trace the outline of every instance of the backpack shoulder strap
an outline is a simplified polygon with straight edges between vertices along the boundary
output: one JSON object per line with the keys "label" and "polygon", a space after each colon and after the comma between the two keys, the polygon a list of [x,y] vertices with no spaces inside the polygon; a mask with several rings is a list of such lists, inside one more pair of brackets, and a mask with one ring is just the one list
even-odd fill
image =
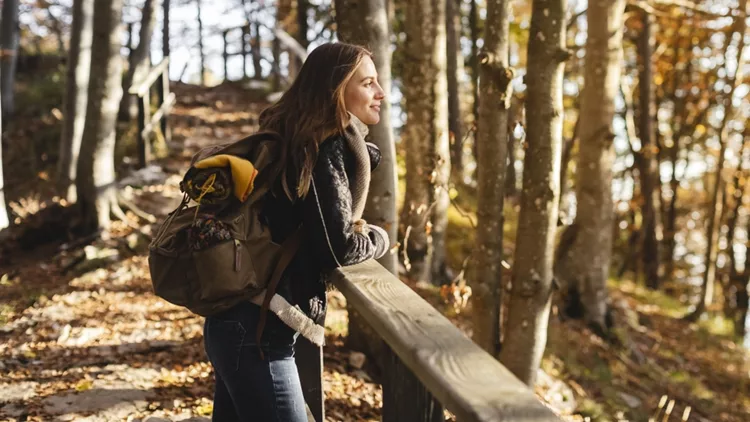
{"label": "backpack shoulder strap", "polygon": [[303,235],[302,227],[298,227],[282,244],[282,249],[280,258],[275,267],[266,290],[265,296],[262,304],[256,334],[256,341],[260,354],[261,359],[264,359],[264,355],[260,347],[263,330],[266,322],[267,312],[272,298],[275,294],[276,289],[285,270],[288,266],[298,250],[301,244]]}

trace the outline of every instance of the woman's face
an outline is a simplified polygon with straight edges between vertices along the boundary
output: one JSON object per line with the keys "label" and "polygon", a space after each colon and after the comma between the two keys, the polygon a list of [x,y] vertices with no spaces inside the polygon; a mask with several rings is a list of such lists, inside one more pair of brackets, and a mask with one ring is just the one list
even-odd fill
{"label": "woman's face", "polygon": [[344,88],[344,100],[346,109],[364,123],[368,125],[374,125],[378,123],[380,119],[380,108],[382,100],[385,98],[385,94],[377,80],[377,72],[374,64],[372,60],[369,56],[365,56],[352,77]]}

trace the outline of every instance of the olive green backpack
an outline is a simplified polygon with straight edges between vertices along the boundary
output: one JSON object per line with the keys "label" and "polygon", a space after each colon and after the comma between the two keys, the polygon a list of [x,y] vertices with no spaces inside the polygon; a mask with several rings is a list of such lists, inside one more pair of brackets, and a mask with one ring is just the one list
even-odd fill
{"label": "olive green backpack", "polygon": [[[158,228],[149,247],[149,267],[155,294],[173,304],[185,307],[199,315],[210,316],[265,293],[258,333],[260,337],[269,303],[283,272],[296,252],[301,241],[301,229],[296,230],[281,246],[273,242],[269,228],[262,224],[259,217],[264,197],[276,176],[275,157],[280,141],[275,134],[259,133],[233,143],[206,148],[196,154],[180,186],[185,194],[179,206],[169,214]],[[220,184],[232,184],[230,168],[196,169],[195,164],[203,159],[220,154],[225,154],[249,160],[257,171],[252,188],[244,203],[230,195],[216,200],[206,193],[220,194],[232,189]],[[209,246],[196,247],[206,232],[215,237]],[[208,228],[196,236],[196,230],[204,226]],[[199,201],[196,205],[188,206],[191,199]]]}

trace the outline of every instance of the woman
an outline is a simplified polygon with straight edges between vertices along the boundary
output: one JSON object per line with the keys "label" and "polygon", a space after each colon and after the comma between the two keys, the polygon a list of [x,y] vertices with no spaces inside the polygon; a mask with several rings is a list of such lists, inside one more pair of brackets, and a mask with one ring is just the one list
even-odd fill
{"label": "woman", "polygon": [[293,84],[278,102],[260,113],[260,129],[277,132],[284,141],[280,154],[280,176],[278,184],[265,201],[262,214],[275,242],[280,244],[301,226],[304,234],[302,245],[287,268],[277,289],[275,313],[269,312],[259,350],[255,337],[261,307],[253,303],[242,303],[227,311],[205,319],[205,349],[216,372],[213,421],[273,421],[294,422],[307,420],[304,401],[294,358],[294,344],[299,334],[322,346],[326,301],[325,274],[339,266],[354,264],[384,255],[388,249],[389,239],[385,231],[362,220],[372,169],[378,164],[381,155],[375,146],[364,141],[368,125],[378,124],[384,93],[377,80],[377,73],[370,53],[362,47],[341,43],[323,44],[310,53]]}

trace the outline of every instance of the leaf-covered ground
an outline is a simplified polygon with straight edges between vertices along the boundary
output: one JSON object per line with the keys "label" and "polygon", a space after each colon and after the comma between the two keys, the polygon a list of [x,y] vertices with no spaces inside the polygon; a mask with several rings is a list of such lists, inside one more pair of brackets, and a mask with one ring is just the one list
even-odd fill
{"label": "leaf-covered ground", "polygon": [[[145,249],[153,226],[128,211],[128,222],[116,222],[104,239],[86,243],[54,235],[42,241],[51,229],[33,218],[37,214],[67,215],[64,203],[44,193],[50,192],[49,179],[41,168],[37,178],[9,193],[15,215],[23,226],[39,226],[26,237],[6,239],[0,248],[0,420],[80,420],[84,421],[159,420],[206,420],[211,414],[213,378],[202,344],[202,319],[155,297],[151,292]],[[567,420],[645,420],[659,412],[658,420],[681,420],[687,410],[689,420],[744,421],[750,413],[748,386],[750,379],[750,355],[735,343],[718,318],[690,325],[677,319],[686,307],[681,302],[625,281],[611,285],[619,321],[618,336],[631,346],[623,349],[601,341],[579,322],[551,320],[549,344],[536,389],[539,398]],[[129,187],[121,189],[124,197],[159,218],[174,207],[181,196],[176,184],[194,150],[210,143],[230,141],[255,130],[260,96],[231,85],[209,90],[180,85],[176,87],[179,103],[172,118],[174,138],[170,156],[158,162],[166,172],[150,171],[155,181],[144,184],[135,178]],[[345,297],[332,291],[328,318],[324,381],[327,421],[379,420],[382,401],[381,390],[368,373],[350,365],[351,351],[345,347],[346,325]],[[470,307],[457,314],[433,286],[410,285],[470,335]],[[452,216],[454,229],[467,223],[459,216]],[[468,239],[456,237],[448,241],[455,245]],[[24,249],[35,240],[42,245]],[[13,132],[19,138],[33,135]]]}

